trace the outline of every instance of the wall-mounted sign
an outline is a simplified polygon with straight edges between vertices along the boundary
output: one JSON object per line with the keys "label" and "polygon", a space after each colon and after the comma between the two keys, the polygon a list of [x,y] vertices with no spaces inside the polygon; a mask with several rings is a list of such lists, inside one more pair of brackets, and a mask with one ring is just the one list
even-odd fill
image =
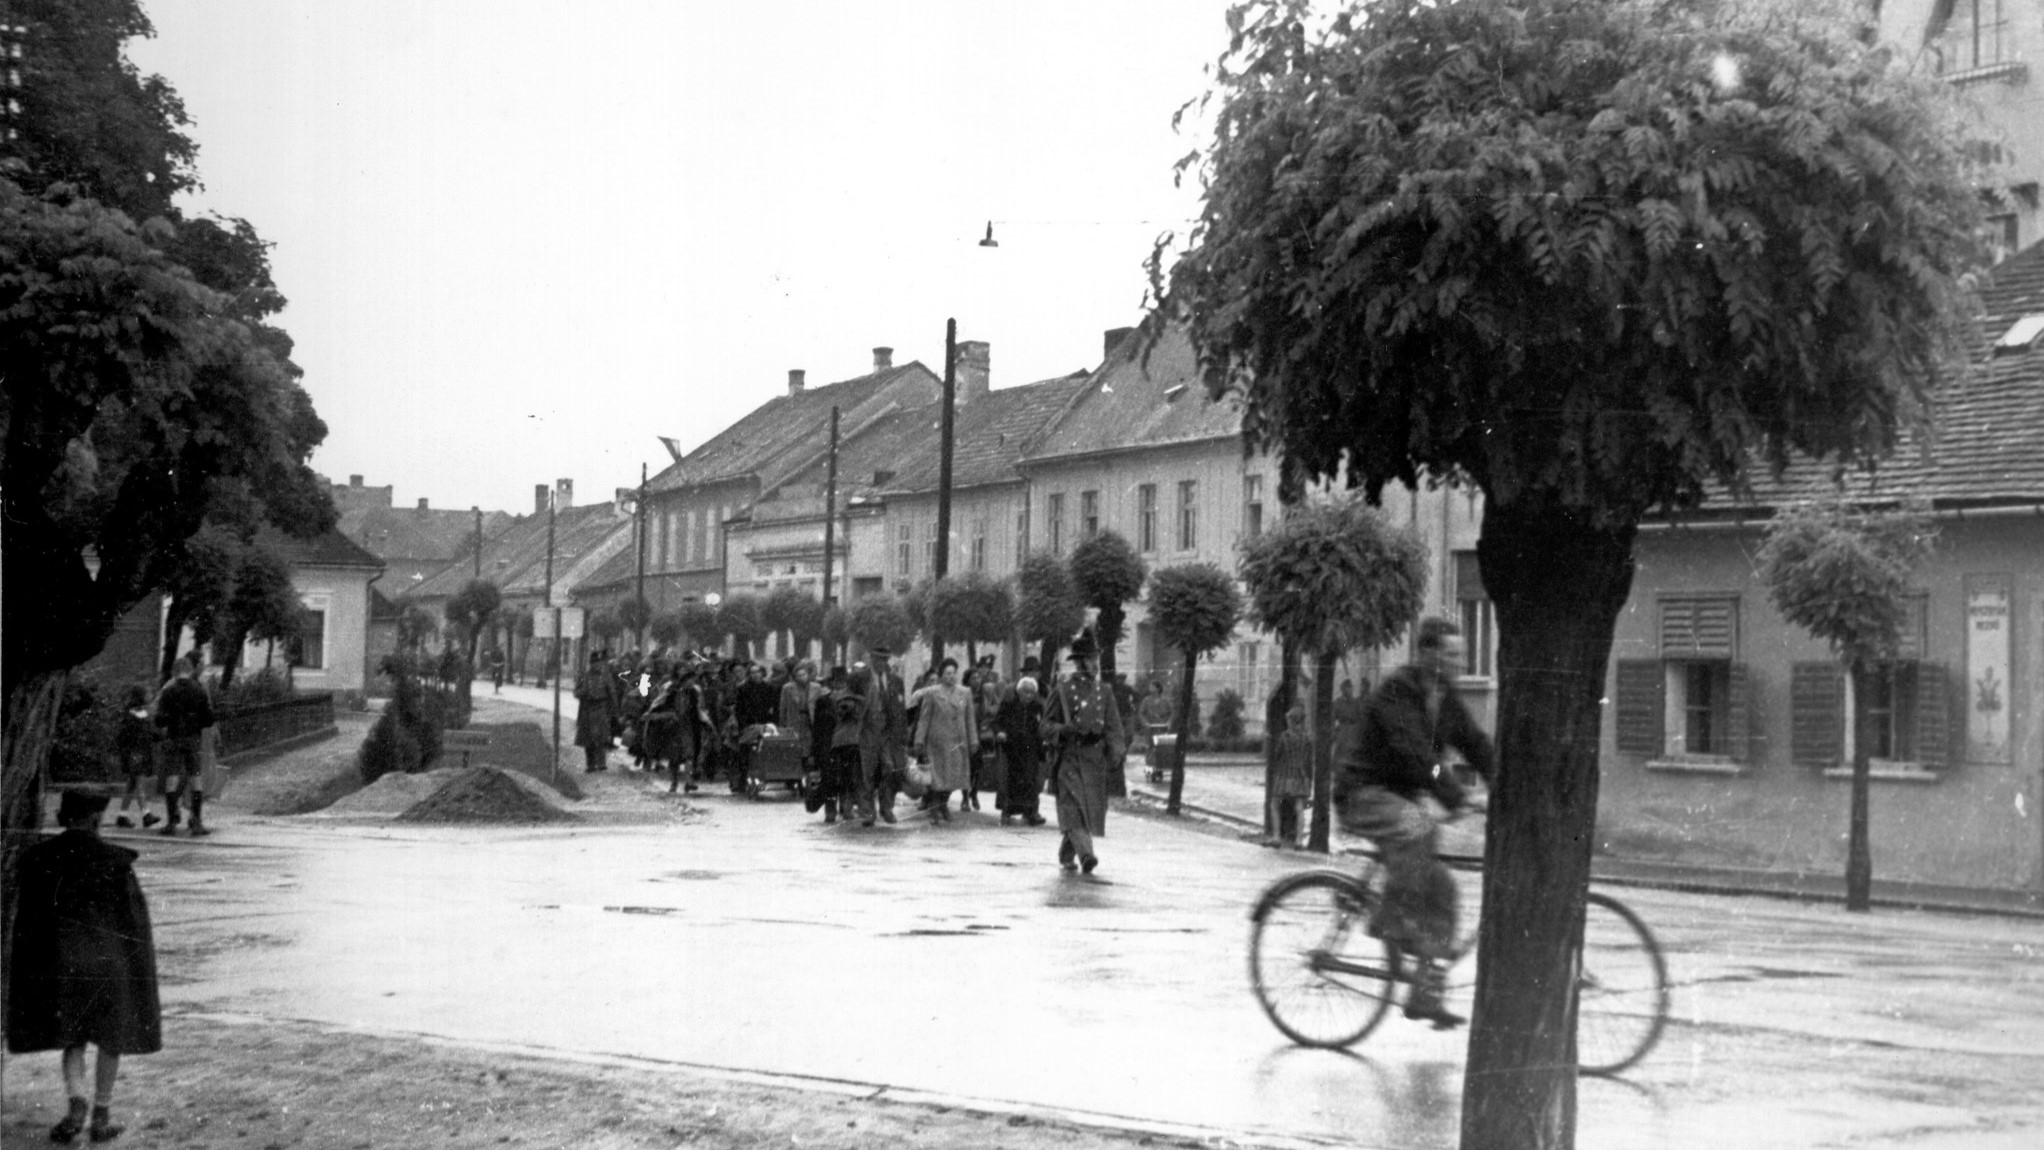
{"label": "wall-mounted sign", "polygon": [[583,637],[584,617],[585,609],[578,607],[562,607],[556,608],[541,607],[533,609],[534,638],[550,641],[554,636],[554,616],[557,612],[560,617],[560,628],[559,637],[563,640],[577,640]]}
{"label": "wall-mounted sign", "polygon": [[2009,763],[2011,759],[2011,714],[2013,698],[2010,679],[2012,635],[2011,579],[2007,576],[1969,576],[1964,581],[1966,601],[1966,677],[1965,692],[1967,760],[1976,763]]}

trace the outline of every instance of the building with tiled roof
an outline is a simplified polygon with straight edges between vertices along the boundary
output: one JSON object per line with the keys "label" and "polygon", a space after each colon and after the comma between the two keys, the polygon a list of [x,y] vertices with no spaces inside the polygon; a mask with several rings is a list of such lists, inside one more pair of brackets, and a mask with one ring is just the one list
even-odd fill
{"label": "building with tiled roof", "polygon": [[1723,499],[1682,520],[1641,530],[1632,596],[1618,623],[1612,654],[1612,717],[1603,734],[1599,827],[1601,849],[1642,859],[1824,876],[1842,875],[1850,764],[1862,739],[1874,764],[1870,833],[1877,880],[2024,892],[2044,906],[2044,841],[2030,812],[2044,799],[2044,451],[2044,244],[2034,245],[1994,267],[1981,293],[1980,342],[1970,370],[1934,398],[1932,429],[1909,439],[1873,472],[1848,472],[1845,491],[1876,506],[1906,499],[1928,502],[1938,531],[1934,552],[1918,571],[1900,659],[1882,668],[1864,693],[1857,691],[1826,646],[1781,619],[1755,575],[1752,558],[1771,507],[1828,488],[1826,468],[1799,466],[1781,480],[1763,479],[1751,500]]}
{"label": "building with tiled roof", "polygon": [[657,613],[713,593],[725,594],[729,561],[725,525],[748,512],[761,496],[814,467],[828,453],[830,411],[838,409],[842,439],[852,441],[887,417],[937,402],[942,380],[919,362],[895,366],[891,348],[874,348],[872,371],[862,376],[811,388],[801,370],[790,371],[787,389],[677,460],[649,481],[647,501],[647,599]]}
{"label": "building with tiled roof", "polygon": [[300,691],[328,690],[356,698],[366,692],[375,672],[368,661],[372,584],[384,576],[384,562],[334,528],[313,539],[298,539],[267,528],[259,534],[258,543],[290,564],[292,582],[302,605],[298,636],[276,653],[251,643],[240,661],[244,669],[261,668],[278,656],[290,666],[293,686]]}
{"label": "building with tiled roof", "polygon": [[515,518],[506,512],[430,508],[426,498],[419,498],[414,508],[393,507],[391,486],[365,486],[360,475],[350,475],[348,484],[331,484],[339,519],[339,531],[384,562],[392,594],[404,594],[409,587],[461,560],[472,561],[480,537],[485,540],[502,531]]}

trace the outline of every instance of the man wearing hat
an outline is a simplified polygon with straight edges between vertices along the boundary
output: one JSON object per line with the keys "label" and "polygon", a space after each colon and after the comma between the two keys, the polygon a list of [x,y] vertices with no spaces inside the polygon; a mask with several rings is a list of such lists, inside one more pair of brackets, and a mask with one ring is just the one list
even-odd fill
{"label": "man wearing hat", "polygon": [[[19,856],[13,957],[7,971],[7,1049],[14,1054],[59,1049],[69,1112],[50,1132],[51,1141],[67,1144],[88,1130],[93,1143],[110,1141],[123,1130],[110,1119],[110,1106],[121,1055],[159,1052],[162,1045],[157,976],[149,910],[132,868],[138,852],[101,841],[98,828],[109,798],[72,789],[63,794],[57,817],[64,832],[26,847]],[[85,1052],[88,1042],[97,1048],[95,1075],[88,1089]]]}
{"label": "man wearing hat", "polygon": [[573,693],[578,704],[575,744],[583,749],[585,757],[585,774],[607,770],[608,754],[614,739],[611,723],[613,708],[612,678],[601,652],[591,652],[588,670],[577,679]]}
{"label": "man wearing hat", "polygon": [[908,735],[905,684],[890,665],[891,651],[883,645],[868,648],[869,667],[861,687],[865,702],[860,738],[861,759],[856,798],[862,823],[871,827],[875,817],[890,824],[896,821],[893,809],[900,771],[904,768]]}
{"label": "man wearing hat", "polygon": [[1043,730],[1056,752],[1057,813],[1061,835],[1058,858],[1066,872],[1081,868],[1089,875],[1098,867],[1094,838],[1104,836],[1109,769],[1123,751],[1125,730],[1112,689],[1095,672],[1098,647],[1089,628],[1072,641],[1069,658],[1075,666],[1072,674],[1049,691]]}

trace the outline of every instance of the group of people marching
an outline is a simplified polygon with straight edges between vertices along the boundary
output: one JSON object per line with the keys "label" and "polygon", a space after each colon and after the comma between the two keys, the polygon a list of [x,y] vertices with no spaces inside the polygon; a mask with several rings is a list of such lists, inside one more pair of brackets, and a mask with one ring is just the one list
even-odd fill
{"label": "group of people marching", "polygon": [[831,668],[819,681],[814,663],[796,659],[777,664],[705,658],[687,650],[675,658],[610,657],[598,652],[576,684],[577,735],[588,772],[607,771],[612,750],[622,745],[637,769],[665,774],[670,792],[692,792],[721,777],[734,793],[745,791],[752,760],[768,738],[792,735],[801,751],[808,809],[822,811],[826,824],[896,822],[895,804],[904,793],[934,825],[953,822],[952,795],[961,809],[981,809],[981,793],[991,792],[1003,825],[1044,826],[1041,796],[1055,795],[1062,868],[1090,873],[1099,865],[1094,839],[1104,834],[1109,771],[1131,745],[1135,710],[1124,689],[1097,674],[1098,647],[1088,631],[1070,644],[1071,674],[1045,677],[1037,658],[1025,660],[1014,683],[1003,683],[990,655],[968,670],[949,657],[908,688],[885,647],[870,647],[865,662]]}

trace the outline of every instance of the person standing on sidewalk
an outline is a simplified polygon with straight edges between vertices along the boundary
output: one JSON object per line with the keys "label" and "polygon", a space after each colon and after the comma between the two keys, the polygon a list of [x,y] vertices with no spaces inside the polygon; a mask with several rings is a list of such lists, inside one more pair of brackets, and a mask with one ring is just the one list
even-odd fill
{"label": "person standing on sidewalk", "polygon": [[1074,664],[1074,672],[1050,692],[1044,727],[1046,737],[1057,749],[1057,811],[1060,829],[1059,864],[1066,871],[1083,868],[1090,875],[1099,865],[1094,840],[1104,836],[1109,769],[1121,751],[1124,729],[1112,688],[1096,675],[1097,644],[1089,630],[1081,633],[1071,645],[1069,658]]}
{"label": "person standing on sidewalk", "polygon": [[1307,712],[1303,703],[1293,702],[1286,714],[1286,730],[1279,736],[1272,778],[1270,800],[1273,805],[1275,834],[1265,845],[1298,850],[1302,803],[1311,795],[1313,742],[1306,720]]}
{"label": "person standing on sidewalk", "polygon": [[[113,1140],[124,1128],[111,1121],[110,1106],[122,1055],[156,1053],[162,1045],[156,961],[148,906],[132,868],[138,852],[103,842],[98,829],[109,798],[67,790],[61,799],[57,817],[63,833],[24,848],[17,863],[13,956],[7,971],[7,1049],[15,1054],[59,1049],[69,1112],[50,1130],[50,1141],[67,1144],[86,1131],[94,1144]],[[97,1048],[95,1078],[88,1090],[85,1055],[87,1043]]]}
{"label": "person standing on sidewalk", "polygon": [[917,692],[921,699],[912,747],[918,758],[928,757],[932,776],[928,805],[932,823],[950,823],[949,797],[952,790],[963,792],[972,785],[971,755],[978,743],[975,694],[960,683],[959,664],[955,658],[946,658],[941,662],[938,681]]}
{"label": "person standing on sidewalk", "polygon": [[215,715],[205,688],[196,681],[197,665],[195,657],[189,656],[177,662],[174,679],[161,690],[156,703],[155,724],[163,730],[161,780],[165,794],[167,823],[159,834],[174,835],[180,821],[180,799],[188,794],[191,813],[191,833],[195,838],[210,834],[203,821],[204,796],[203,751],[207,731],[215,725]]}
{"label": "person standing on sidewalk", "polygon": [[600,652],[593,652],[586,672],[577,679],[573,693],[577,701],[576,744],[584,750],[586,774],[607,770],[608,754],[614,738],[611,722],[612,716],[613,679]]}
{"label": "person standing on sidewalk", "polygon": [[[854,688],[847,668],[835,665],[830,674],[828,695],[818,704],[815,728],[819,742],[818,753],[824,760],[822,790],[825,801],[826,823],[833,822],[841,810],[847,823],[860,800],[862,771],[860,744],[866,698]],[[864,825],[872,825],[873,815],[868,809],[864,814]],[[827,714],[830,719],[827,732],[823,719]]]}
{"label": "person standing on sidewalk", "polygon": [[1466,1021],[1442,1004],[1442,964],[1453,949],[1459,891],[1452,874],[1438,857],[1438,817],[1430,802],[1452,812],[1464,803],[1464,791],[1442,756],[1452,747],[1487,783],[1494,777],[1495,757],[1490,739],[1476,724],[1453,686],[1463,666],[1464,641],[1458,626],[1432,616],[1419,623],[1415,662],[1388,675],[1369,699],[1355,757],[1341,763],[1334,796],[1344,830],[1373,840],[1381,850],[1387,874],[1383,903],[1371,925],[1371,933],[1402,948],[1418,963],[1405,1009],[1406,1017],[1431,1021],[1440,1029]]}

